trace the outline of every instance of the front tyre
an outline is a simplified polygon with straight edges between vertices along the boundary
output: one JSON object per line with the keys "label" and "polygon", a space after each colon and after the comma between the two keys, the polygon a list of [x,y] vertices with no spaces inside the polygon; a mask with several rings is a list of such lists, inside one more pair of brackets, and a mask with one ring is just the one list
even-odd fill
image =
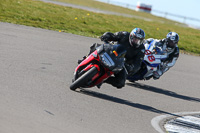
{"label": "front tyre", "polygon": [[77,88],[81,86],[89,80],[95,75],[96,75],[98,71],[96,67],[93,67],[85,73],[72,83],[72,85],[70,85],[70,89],[72,90],[76,90]]}

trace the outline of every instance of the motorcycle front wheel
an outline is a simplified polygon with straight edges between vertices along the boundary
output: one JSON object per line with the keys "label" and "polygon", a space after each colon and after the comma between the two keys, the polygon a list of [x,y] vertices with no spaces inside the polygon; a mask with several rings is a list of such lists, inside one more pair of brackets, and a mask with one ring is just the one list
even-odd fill
{"label": "motorcycle front wheel", "polygon": [[98,71],[96,67],[92,67],[92,68],[82,75],[71,84],[70,87],[71,90],[75,90],[79,87],[83,85],[84,85],[84,83],[88,82],[92,77],[96,75]]}

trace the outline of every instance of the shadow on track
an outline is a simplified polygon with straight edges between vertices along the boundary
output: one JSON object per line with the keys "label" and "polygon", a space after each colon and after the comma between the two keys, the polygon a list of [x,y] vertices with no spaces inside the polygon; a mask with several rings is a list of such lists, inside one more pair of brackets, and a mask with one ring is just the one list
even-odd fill
{"label": "shadow on track", "polygon": [[180,117],[179,115],[173,114],[165,111],[159,110],[150,106],[144,105],[138,103],[134,103],[130,101],[119,98],[105,94],[104,94],[97,92],[85,89],[81,89],[80,91],[76,91],[76,92],[87,95],[101,99],[117,103],[129,106],[140,109],[156,113],[163,114],[168,114],[174,116]]}
{"label": "shadow on track", "polygon": [[176,98],[177,98],[190,101],[200,102],[200,99],[198,98],[191,97],[178,94],[174,92],[167,90],[166,90],[152,86],[147,85],[138,83],[127,83],[125,84],[131,86],[145,90],[154,92],[169,96]]}

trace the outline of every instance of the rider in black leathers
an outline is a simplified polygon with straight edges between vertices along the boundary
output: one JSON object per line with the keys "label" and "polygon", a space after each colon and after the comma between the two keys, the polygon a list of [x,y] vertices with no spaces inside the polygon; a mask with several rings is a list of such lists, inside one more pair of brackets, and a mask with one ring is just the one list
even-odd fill
{"label": "rider in black leathers", "polygon": [[[102,41],[118,41],[116,42],[122,45],[126,48],[127,52],[125,56],[126,61],[125,62],[125,66],[128,72],[128,74],[133,74],[137,72],[139,70],[145,54],[145,48],[143,44],[145,36],[145,32],[141,29],[140,28],[136,28],[132,30],[131,33],[127,32],[118,32],[114,33],[108,32],[105,33],[100,37]],[[106,80],[107,83],[109,83],[114,86],[120,88],[124,86],[125,84],[126,77],[127,75],[125,69],[124,69],[116,76],[115,74],[115,78],[112,77]]]}
{"label": "rider in black leathers", "polygon": [[[105,81],[104,82],[108,83],[114,86],[114,87],[121,88],[125,86],[126,76],[127,78],[127,73],[129,74],[133,74],[137,72],[139,70],[145,54],[145,48],[143,44],[144,42],[145,37],[145,33],[142,29],[138,28],[136,28],[132,30],[131,33],[123,31],[114,33],[108,32],[105,33],[100,37],[101,41],[107,42],[114,41],[115,41],[123,46],[124,46],[127,51],[125,58],[126,59],[125,64],[126,69],[122,69],[119,73],[113,75],[115,76],[109,78]],[[100,44],[94,43],[90,48],[90,53],[92,53]],[[101,86],[96,86],[99,87]]]}

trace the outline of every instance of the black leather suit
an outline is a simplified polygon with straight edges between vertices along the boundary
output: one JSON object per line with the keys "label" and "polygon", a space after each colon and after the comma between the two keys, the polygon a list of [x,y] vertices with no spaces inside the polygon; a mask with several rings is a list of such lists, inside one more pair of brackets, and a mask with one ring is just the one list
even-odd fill
{"label": "black leather suit", "polygon": [[122,45],[126,48],[127,52],[125,56],[126,60],[126,64],[127,70],[129,74],[133,74],[137,72],[140,69],[142,61],[143,61],[145,53],[145,49],[144,45],[141,45],[137,48],[133,46],[130,45],[129,41],[129,37],[130,33],[128,32],[117,32],[113,34],[114,33],[112,33],[108,32],[104,33],[102,37],[101,37],[103,41],[118,41],[116,42]]}

